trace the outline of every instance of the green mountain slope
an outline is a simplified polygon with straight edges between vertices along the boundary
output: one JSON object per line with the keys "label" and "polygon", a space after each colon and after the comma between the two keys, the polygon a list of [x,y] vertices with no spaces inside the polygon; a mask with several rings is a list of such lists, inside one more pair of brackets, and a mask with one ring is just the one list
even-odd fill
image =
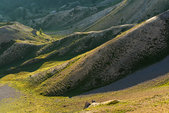
{"label": "green mountain slope", "polygon": [[[141,112],[148,113],[153,111],[154,112],[163,113],[168,112],[169,98],[168,92],[169,88],[169,76],[168,74],[164,74],[164,75],[158,78],[154,79],[124,90],[118,91],[112,91],[104,93],[93,94],[89,95],[81,95],[70,98],[66,97],[57,97],[59,96],[52,97],[48,97],[39,95],[34,92],[33,92],[32,88],[25,86],[25,79],[21,80],[23,75],[27,73],[23,72],[21,73],[8,75],[0,80],[0,91],[3,91],[2,90],[1,86],[3,86],[3,84],[11,84],[13,85],[9,85],[17,90],[21,94],[20,97],[12,98],[8,99],[4,99],[0,101],[0,112],[4,113],[9,112],[21,112],[28,113],[26,112],[38,113],[36,112],[45,113],[47,112],[52,113],[58,113],[63,112],[70,113],[74,112],[87,113],[89,112],[94,113],[94,112],[101,113],[106,112],[110,113],[115,112],[128,112],[137,113],[141,111]],[[89,108],[85,109],[84,110],[84,106],[86,102],[88,102],[92,104]],[[1,95],[6,93],[5,91],[9,91],[6,88],[3,92],[0,93]],[[91,103],[92,100],[96,101],[95,103]]]}
{"label": "green mountain slope", "polygon": [[3,71],[9,68],[10,67],[15,66],[24,61],[34,56],[35,56],[35,51],[36,51],[41,48],[40,47],[53,40],[51,37],[44,34],[42,34],[38,31],[35,30],[31,28],[18,23],[1,23],[0,32],[0,70]]}
{"label": "green mountain slope", "polygon": [[91,50],[110,40],[122,32],[129,29],[135,25],[127,25],[112,27],[112,28],[101,31],[94,32],[76,33],[59,40],[54,39],[49,36],[45,34],[28,27],[21,25],[23,24],[15,23],[11,23],[11,25],[6,25],[4,24],[0,29],[1,35],[0,33],[1,38],[0,51],[1,51],[0,56],[0,64],[1,68],[0,72],[5,74],[6,73],[12,73],[20,71],[34,71],[38,69],[43,63],[51,61],[62,61],[69,60],[74,57],[81,54]]}
{"label": "green mountain slope", "polygon": [[[49,60],[44,59],[42,64],[37,69],[34,58],[44,58],[53,51],[59,50],[59,46],[57,46],[58,41],[54,41],[49,37],[47,38],[45,34],[40,34],[37,31],[37,36],[34,36],[35,32],[32,33],[32,29],[19,24],[10,24],[4,23],[0,24],[8,32],[7,36],[12,36],[11,33],[15,35],[16,28],[21,34],[28,33],[31,38],[23,37],[14,37],[13,40],[15,44],[19,43],[29,45],[34,45],[33,47],[35,51],[34,56],[28,59],[24,59],[24,63],[20,63],[20,69],[13,66],[10,70],[6,70],[11,74],[7,74],[1,78],[0,79],[0,95],[5,94],[9,89],[2,90],[3,87],[8,85],[19,91],[19,97],[8,98],[0,100],[0,112],[4,113],[9,112],[20,112],[25,113],[30,112],[35,113],[39,112],[44,113],[48,112],[52,113],[59,112],[65,112],[69,113],[76,112],[84,113],[89,112],[96,112],[100,113],[105,112],[133,112],[137,113],[141,111],[149,113],[150,112],[168,112],[169,98],[168,92],[169,90],[169,79],[167,66],[167,70],[162,76],[127,89],[119,91],[112,91],[105,93],[101,93],[89,95],[81,95],[70,98],[62,96],[66,95],[71,96],[96,87],[100,86],[100,78],[104,81],[102,85],[104,85],[122,76],[132,72],[144,66],[146,66],[163,58],[168,55],[169,11],[168,11],[160,15],[152,18],[136,26],[128,31],[123,33],[110,41],[86,53],[73,58],[63,60],[67,53],[61,56],[59,61],[57,54],[54,55],[57,59],[49,58]],[[81,33],[77,33],[60,40],[63,48],[68,45],[74,40],[79,46],[83,47],[83,43],[79,43],[78,40],[89,40],[88,43],[92,42],[101,41],[107,37],[110,39],[116,34],[133,26],[134,25],[126,25],[124,26],[118,26],[102,31]],[[95,101],[88,109],[83,109],[86,101],[90,102]],[[25,69],[23,66],[27,62],[33,65],[27,65]],[[4,44],[2,48],[11,48],[5,44]],[[19,53],[17,48],[11,51]],[[29,51],[26,56],[31,56]],[[35,69],[33,70],[35,71],[27,69],[29,68]],[[14,25],[18,27],[11,28]],[[77,46],[73,46],[73,48],[78,48]],[[20,54],[26,50],[20,51]],[[39,49],[35,49],[37,45]],[[163,70],[163,66],[159,68]],[[159,72],[157,68],[155,72]],[[11,58],[9,55],[7,57],[11,59]],[[13,74],[11,70],[15,71]],[[26,47],[20,47],[24,49]],[[149,76],[149,73],[145,74]],[[55,96],[60,94],[61,96]],[[30,71],[25,71],[26,69]],[[8,53],[6,49],[6,53]]]}
{"label": "green mountain slope", "polygon": [[[82,31],[92,31],[103,30],[114,26],[126,24],[132,24],[139,23],[147,19],[152,17],[165,11],[169,8],[169,4],[168,0],[111,0],[103,0],[105,1],[99,0],[95,1],[87,0],[89,1],[79,0],[74,1],[72,0],[67,0],[60,1],[56,0],[56,1],[52,0],[48,4],[46,0],[37,0],[33,1],[23,0],[12,1],[8,0],[1,0],[0,3],[1,8],[0,13],[0,21],[18,21],[24,24],[32,27],[38,29],[42,28],[46,33],[54,35],[61,34],[61,35],[66,34],[70,34],[77,31],[81,32]],[[12,2],[14,4],[9,4]]]}
{"label": "green mountain slope", "polygon": [[[72,25],[90,16],[118,3],[122,1],[120,0],[61,0],[63,1],[57,0],[50,0],[50,2],[46,0],[14,0],[16,1],[10,0],[0,0],[0,21],[17,21],[22,23],[23,24],[28,25],[37,29],[41,28],[47,31],[55,31],[68,29],[72,28]],[[107,13],[103,15],[105,16]]]}
{"label": "green mountain slope", "polygon": [[85,30],[87,31],[96,30],[100,30],[108,28],[115,25],[129,24],[134,23],[138,23],[143,21],[151,17],[161,13],[169,9],[169,1],[167,0],[123,0],[123,2],[116,8],[106,16],[97,21],[92,25]]}
{"label": "green mountain slope", "polygon": [[62,71],[54,75],[39,86],[37,90],[41,92],[44,95],[61,95],[65,94],[78,93],[98,87],[112,82],[128,74],[133,72],[138,69],[153,63],[163,58],[168,55],[168,17],[169,13],[168,11],[160,15],[152,18],[124,33],[118,36],[114,39],[87,53],[86,53],[78,58],[78,61],[75,62]]}
{"label": "green mountain slope", "polygon": [[[81,113],[102,113],[106,112],[115,113],[131,112],[136,113],[143,112],[148,113],[152,112],[167,113],[169,109],[169,76],[168,71],[169,63],[169,10],[165,11],[169,8],[167,0],[124,0],[120,5],[121,0],[88,0],[90,1],[82,0],[53,0],[47,5],[47,0],[17,0],[11,4],[12,0],[0,0],[0,21],[12,17],[19,21],[29,23],[28,21],[34,19],[46,29],[52,27],[48,32],[58,33],[55,28],[57,24],[61,30],[70,32],[79,31],[83,31],[87,27],[90,32],[76,32],[70,35],[60,38],[54,38],[42,32],[16,22],[0,22],[0,96],[0,113],[6,113],[10,112],[15,113],[63,113],[61,112],[70,113],[78,112]],[[85,102],[91,103],[91,105],[84,109]],[[2,10],[5,6],[1,3],[11,6],[6,9]],[[84,18],[82,17],[90,11],[92,12]],[[124,24],[126,23],[141,23],[139,24]],[[25,19],[23,14],[29,15]],[[12,13],[5,15],[5,12]],[[63,20],[58,20],[60,16]],[[97,22],[91,26],[90,26],[93,22]],[[76,14],[77,8],[79,12]],[[41,10],[42,6],[45,9]],[[73,13],[73,18],[70,17]],[[77,26],[76,31],[74,28]],[[59,5],[57,7],[55,3]],[[160,13],[160,15],[155,15]]]}
{"label": "green mountain slope", "polygon": [[[161,59],[167,55],[166,50],[168,50],[168,11],[160,15],[152,18],[134,27],[134,25],[126,25],[113,27],[102,31],[89,32],[83,33],[77,33],[73,35],[68,36],[60,40],[55,41],[50,37],[38,31],[32,29],[28,27],[22,25],[18,23],[12,23],[8,25],[2,24],[0,29],[2,42],[1,47],[0,62],[1,70],[1,74],[5,75],[6,74],[16,73],[24,71],[31,72],[26,74],[24,79],[28,81],[29,84],[36,85],[36,90],[44,95],[63,95],[78,93],[98,87],[105,85],[114,81],[128,74],[133,72],[138,69],[153,63]],[[125,32],[113,39],[115,36],[132,27],[133,27],[130,31]]]}

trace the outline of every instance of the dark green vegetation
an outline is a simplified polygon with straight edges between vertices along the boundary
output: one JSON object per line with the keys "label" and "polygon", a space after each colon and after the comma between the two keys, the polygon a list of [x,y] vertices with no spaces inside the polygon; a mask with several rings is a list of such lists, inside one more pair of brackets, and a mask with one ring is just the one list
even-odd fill
{"label": "dark green vegetation", "polygon": [[[38,29],[42,28],[48,31],[51,30],[60,30],[67,29],[67,27],[72,25],[83,19],[109,7],[122,1],[122,0],[112,0],[62,0],[49,0],[51,1],[45,0],[14,0],[16,1],[10,0],[0,0],[0,21],[18,21],[22,23]],[[76,18],[71,18],[74,16]]]}
{"label": "dark green vegetation", "polygon": [[7,25],[12,25],[14,23],[8,22],[1,22],[0,25],[0,27]]}
{"label": "dark green vegetation", "polygon": [[80,31],[103,30],[109,28],[113,26],[127,24],[134,24],[139,23],[145,20],[163,12],[167,10],[169,6],[168,0],[111,0],[93,0],[95,1],[89,0],[52,0],[49,2],[46,0],[14,0],[16,1],[8,0],[0,0],[0,21],[18,21],[24,24],[32,27],[38,30],[41,28],[47,33],[53,35],[62,34],[60,35],[70,34],[76,31]]}

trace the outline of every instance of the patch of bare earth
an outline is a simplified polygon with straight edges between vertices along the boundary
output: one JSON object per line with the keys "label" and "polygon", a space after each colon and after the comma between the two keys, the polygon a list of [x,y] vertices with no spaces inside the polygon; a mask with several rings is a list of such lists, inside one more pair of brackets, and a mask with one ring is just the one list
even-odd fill
{"label": "patch of bare earth", "polygon": [[18,93],[14,88],[7,86],[9,85],[3,85],[5,86],[0,86],[0,103],[3,99],[12,98],[16,98],[20,96],[21,95],[19,91]]}

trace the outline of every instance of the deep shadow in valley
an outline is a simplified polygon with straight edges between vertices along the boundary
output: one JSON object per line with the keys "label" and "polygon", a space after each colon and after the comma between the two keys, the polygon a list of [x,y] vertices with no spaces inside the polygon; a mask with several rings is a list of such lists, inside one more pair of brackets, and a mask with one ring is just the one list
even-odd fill
{"label": "deep shadow in valley", "polygon": [[86,92],[80,95],[86,95],[100,93],[108,92],[113,91],[117,91],[122,90],[128,88],[129,88],[138,84],[145,82],[149,80],[151,80],[160,76],[164,76],[162,75],[169,73],[169,56],[166,57],[166,58],[161,61],[154,64],[150,66],[135,72],[134,73],[127,76],[109,85],[99,88]]}

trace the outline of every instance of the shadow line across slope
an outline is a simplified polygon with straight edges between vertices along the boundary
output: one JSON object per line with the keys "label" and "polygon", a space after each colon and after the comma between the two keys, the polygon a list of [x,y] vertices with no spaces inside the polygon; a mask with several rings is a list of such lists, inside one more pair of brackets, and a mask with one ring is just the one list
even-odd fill
{"label": "shadow line across slope", "polygon": [[90,91],[82,94],[83,95],[93,94],[100,93],[108,92],[113,91],[117,91],[121,90],[134,86],[143,82],[145,82],[149,80],[151,80],[158,77],[163,75],[169,73],[169,56],[167,56],[167,57],[163,59],[163,60],[152,65],[138,71],[134,72],[134,73],[127,76],[117,81],[112,83],[109,85],[96,89]]}

